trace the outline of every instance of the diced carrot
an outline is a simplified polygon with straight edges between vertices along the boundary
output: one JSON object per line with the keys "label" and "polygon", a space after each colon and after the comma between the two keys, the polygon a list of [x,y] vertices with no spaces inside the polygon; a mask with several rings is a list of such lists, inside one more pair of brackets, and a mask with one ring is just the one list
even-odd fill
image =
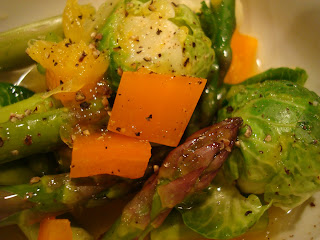
{"label": "diced carrot", "polygon": [[258,41],[256,38],[246,35],[241,34],[237,29],[233,35],[231,43],[232,53],[232,60],[230,68],[224,80],[225,83],[236,84],[241,82],[254,75],[256,70],[256,56]]}
{"label": "diced carrot", "polygon": [[70,178],[84,177],[101,174],[110,174],[133,179],[142,177],[147,167],[149,159],[151,156],[151,146],[149,142],[144,140],[140,140],[115,133],[109,132],[104,133],[94,133],[88,136],[78,135],[74,140],[72,155],[72,161],[70,173]]}
{"label": "diced carrot", "polygon": [[108,130],[152,142],[170,146],[177,146],[182,136],[200,97],[206,83],[206,79],[182,76],[178,76],[157,74],[151,72],[147,73],[141,72],[124,72],[122,76],[108,126]]}
{"label": "diced carrot", "polygon": [[72,240],[72,232],[70,224],[70,221],[66,219],[60,219],[48,218],[50,219],[45,219],[41,221],[40,226],[38,237],[38,240]]}

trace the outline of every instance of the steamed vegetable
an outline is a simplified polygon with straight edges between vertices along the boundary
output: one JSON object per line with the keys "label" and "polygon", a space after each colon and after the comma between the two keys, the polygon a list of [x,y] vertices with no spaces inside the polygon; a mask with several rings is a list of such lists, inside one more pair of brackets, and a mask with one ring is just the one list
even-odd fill
{"label": "steamed vegetable", "polygon": [[2,82],[0,82],[0,108],[20,101],[27,98],[31,97],[34,93],[31,91],[23,87],[18,86],[14,86],[13,84]]}
{"label": "steamed vegetable", "polygon": [[[263,194],[265,201],[272,202],[276,206],[286,209],[294,208],[302,203],[320,188],[319,172],[320,172],[319,158],[320,120],[319,96],[298,84],[304,82],[306,74],[300,69],[295,70],[287,69],[277,69],[268,71],[250,79],[242,85],[232,87],[226,97],[226,106],[219,113],[219,118],[242,116],[245,126],[240,132],[238,148],[235,149],[225,167],[228,176],[237,181],[237,185],[243,193]],[[265,79],[276,79],[287,79],[293,81],[280,80],[276,81],[266,80],[260,83],[254,82]]]}
{"label": "steamed vegetable", "polygon": [[55,216],[70,211],[78,206],[85,205],[89,200],[94,201],[95,197],[98,201],[99,198],[112,199],[124,196],[136,188],[139,182],[131,182],[112,176],[107,175],[90,178],[86,178],[75,180],[71,180],[68,174],[61,174],[57,175],[48,175],[40,178],[38,177],[31,179],[30,183],[26,184],[7,186],[0,186],[0,197],[0,226],[4,226],[12,224],[31,224],[39,221],[46,216]]}
{"label": "steamed vegetable", "polygon": [[100,50],[106,50],[110,56],[110,66],[108,70],[108,77],[114,90],[118,88],[122,72],[131,71],[135,71],[142,67],[157,73],[193,76],[205,78],[209,73],[214,57],[214,51],[211,47],[211,41],[205,36],[198,18],[186,5],[177,5],[166,0],[160,0],[146,1],[134,0],[126,1],[122,0],[118,4],[106,22],[105,26],[101,29],[102,39],[98,46]]}
{"label": "steamed vegetable", "polygon": [[125,136],[121,134],[109,132],[103,133],[94,133],[87,136],[76,136],[73,143],[72,160],[70,174],[71,178],[92,176],[93,175],[104,174],[115,175],[134,179],[143,177],[148,164],[148,162],[151,156],[151,147],[149,142]]}
{"label": "steamed vegetable", "polygon": [[127,205],[124,209],[121,216],[102,239],[133,239],[137,238],[142,239],[154,228],[159,227],[174,207],[193,194],[197,193],[208,186],[217,173],[219,169],[230,153],[237,135],[237,132],[242,123],[240,118],[229,119],[197,132],[184,143],[170,153],[163,163],[158,172],[149,178],[142,189]]}
{"label": "steamed vegetable", "polygon": [[15,69],[27,66],[34,62],[28,56],[25,51],[28,46],[28,42],[31,40],[40,39],[44,39],[49,33],[53,33],[59,36],[63,36],[62,26],[62,21],[61,17],[57,16],[17,28],[11,30],[0,34],[0,71],[3,71]]}
{"label": "steamed vegetable", "polygon": [[94,94],[93,91],[98,81],[102,79],[102,77],[108,66],[108,62],[102,54],[96,52],[97,50],[91,48],[82,41],[78,43],[70,42],[70,39],[66,39],[58,43],[43,41],[37,41],[27,49],[29,56],[42,65],[46,70],[46,81],[48,89],[53,91],[49,95],[55,94],[54,97],[62,101],[63,105],[73,105],[79,102],[91,100]]}
{"label": "steamed vegetable", "polygon": [[23,100],[0,108],[0,123],[4,123],[10,120],[14,122],[14,121],[23,119],[24,117],[28,116],[33,113],[44,113],[51,110],[61,107],[61,105],[60,101],[58,101],[51,97],[43,98],[44,94],[42,93],[37,93],[33,95],[33,96]]}
{"label": "steamed vegetable", "polygon": [[40,177],[44,175],[51,174],[55,174],[59,172],[58,165],[55,158],[54,158],[52,153],[48,153],[42,154],[33,155],[24,159],[20,160],[17,162],[15,161],[6,163],[1,165],[0,172],[0,185],[15,185],[19,184],[28,183],[32,177]]}
{"label": "steamed vegetable", "polygon": [[46,153],[62,144],[60,136],[60,127],[72,118],[72,114],[65,108],[61,108],[47,112],[29,115],[20,120],[4,122],[0,124],[0,163],[4,163],[32,155],[38,153]]}
{"label": "steamed vegetable", "polygon": [[72,232],[70,224],[70,221],[66,219],[54,219],[48,218],[50,219],[45,219],[41,221],[40,226],[38,238],[38,240],[72,240]]}
{"label": "steamed vegetable", "polygon": [[271,205],[271,204],[264,205],[256,195],[252,194],[246,197],[241,194],[234,184],[224,177],[220,172],[219,174],[210,186],[201,193],[189,199],[178,207],[178,208],[182,215],[182,218],[186,226],[205,237],[211,239],[231,239],[239,236],[243,234],[253,227],[260,219],[266,211]]}
{"label": "steamed vegetable", "polygon": [[210,7],[203,1],[201,5],[201,11],[199,15],[199,19],[202,27],[205,33],[210,39],[212,43],[212,47],[215,51],[215,58],[210,67],[210,71],[206,78],[208,79],[207,84],[188,126],[186,133],[187,136],[200,129],[210,125],[214,122],[215,115],[218,109],[219,105],[218,97],[219,93],[219,88],[222,87],[223,81],[231,63],[232,57],[231,40],[235,27],[235,0],[223,0],[221,1],[211,1]]}
{"label": "steamed vegetable", "polygon": [[256,55],[258,42],[257,39],[247,35],[241,34],[237,29],[233,35],[231,42],[232,53],[233,55],[231,64],[229,69],[224,80],[225,83],[232,84],[236,84],[242,82],[248,78],[254,75],[256,67]]}
{"label": "steamed vegetable", "polygon": [[122,77],[108,125],[108,130],[139,139],[170,146],[176,146],[178,145],[191,116],[200,97],[206,83],[206,79],[197,78],[167,74],[156,74],[152,72],[141,73],[139,72],[125,72]]}
{"label": "steamed vegetable", "polygon": [[153,240],[164,240],[162,239],[171,240],[205,240],[205,237],[195,232],[186,226],[183,221],[180,213],[173,209],[160,227],[153,230],[150,234],[150,239]]}
{"label": "steamed vegetable", "polygon": [[[29,225],[19,224],[20,229],[22,230],[28,240],[38,240],[38,237],[40,228],[40,224],[38,223],[34,223],[36,224]],[[86,231],[82,228],[73,226],[71,226],[72,236],[72,240],[93,240],[93,237]],[[53,237],[57,236],[57,234],[55,231]],[[43,221],[43,222],[48,220],[48,218],[45,219],[41,221]],[[50,218],[51,220],[55,220],[56,219]],[[46,229],[48,228],[44,229],[42,230],[48,230]],[[43,236],[41,233],[41,237]],[[51,224],[54,225],[55,227],[55,224]]]}

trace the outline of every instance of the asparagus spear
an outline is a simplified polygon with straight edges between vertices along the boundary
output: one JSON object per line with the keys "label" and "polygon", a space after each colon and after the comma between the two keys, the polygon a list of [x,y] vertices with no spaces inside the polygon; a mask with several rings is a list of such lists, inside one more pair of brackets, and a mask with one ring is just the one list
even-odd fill
{"label": "asparagus spear", "polygon": [[27,99],[8,105],[4,107],[0,108],[0,123],[4,123],[10,120],[10,118],[16,117],[14,118],[20,118],[26,115],[33,113],[39,113],[48,111],[60,107],[61,105],[60,101],[57,100],[52,97],[44,98],[43,97],[43,93],[38,93]]}
{"label": "asparagus spear", "polygon": [[222,0],[220,5],[216,6],[212,6],[213,13],[215,17],[217,24],[217,32],[212,40],[214,49],[216,54],[216,59],[219,66],[219,80],[218,87],[223,83],[223,80],[228,70],[231,63],[232,58],[231,39],[236,25],[235,12],[235,0]]}
{"label": "asparagus spear", "polygon": [[[70,180],[68,174],[64,174],[52,176],[45,176],[41,178],[33,178],[31,182],[39,181],[33,184],[25,184],[14,186],[6,186],[0,187],[0,227],[12,224],[26,224],[38,221],[48,215],[56,215],[68,211],[81,204],[81,205],[89,208],[102,205],[107,201],[125,196],[140,189],[143,183],[153,172],[153,165],[159,165],[170,148],[164,147],[155,147],[153,150],[153,155],[149,162],[149,165],[144,177],[140,179],[133,180],[107,175],[103,175],[90,178],[76,179]],[[95,191],[94,195],[89,191]]]}
{"label": "asparagus spear", "polygon": [[19,184],[28,183],[32,177],[36,177],[36,176],[40,177],[44,175],[51,174],[56,174],[58,171],[58,165],[55,158],[54,159],[53,153],[49,153],[45,154],[39,154],[31,156],[20,161],[15,161],[6,163],[0,166],[0,185],[15,185]]}
{"label": "asparagus spear", "polygon": [[69,122],[73,115],[65,108],[61,108],[52,111],[29,115],[21,120],[13,121],[9,121],[4,123],[0,123],[0,164],[32,155],[38,153],[44,153],[48,152],[61,144],[62,142],[60,138],[60,127],[65,123]]}
{"label": "asparagus spear", "polygon": [[54,33],[58,36],[63,37],[62,20],[61,16],[53,17],[27,25],[16,28],[6,32],[0,33],[0,71],[12,70],[27,66],[33,62],[31,58],[24,52],[28,46],[28,42],[32,39],[44,39],[46,35],[50,33]]}
{"label": "asparagus spear", "polygon": [[188,136],[202,128],[203,128],[211,124],[214,120],[214,116],[218,108],[219,103],[218,99],[219,88],[223,84],[223,80],[229,68],[232,59],[231,40],[235,27],[235,0],[223,0],[214,4],[212,4],[210,9],[203,1],[199,18],[202,26],[207,36],[211,39],[213,47],[215,51],[215,60],[211,68],[211,72],[207,78],[208,79],[206,87],[202,95],[186,130],[186,136]]}
{"label": "asparagus spear", "polygon": [[[136,182],[134,182],[114,176],[108,175],[103,175],[89,178],[71,179],[68,174],[61,174],[59,175],[47,175],[40,178],[33,178],[30,183],[12,186],[4,186],[0,187],[0,227],[15,224],[31,224],[40,221],[43,217],[50,216],[54,216],[71,210],[80,205],[86,204],[88,200],[98,198],[104,191],[107,198],[112,199],[126,195],[134,189]],[[111,194],[112,189],[118,189],[118,194]],[[125,188],[122,192],[121,187]],[[133,186],[132,188],[127,186]]]}
{"label": "asparagus spear", "polygon": [[208,186],[217,173],[219,169],[230,153],[236,139],[238,130],[242,123],[242,119],[238,118],[228,119],[205,129],[199,131],[186,140],[186,142],[175,149],[170,153],[157,173],[151,176],[145,184],[143,188],[128,204],[124,209],[121,216],[111,228],[103,237],[102,240],[114,239],[121,240],[142,239],[154,228],[160,226],[172,209],[178,204],[184,201],[186,198]]}

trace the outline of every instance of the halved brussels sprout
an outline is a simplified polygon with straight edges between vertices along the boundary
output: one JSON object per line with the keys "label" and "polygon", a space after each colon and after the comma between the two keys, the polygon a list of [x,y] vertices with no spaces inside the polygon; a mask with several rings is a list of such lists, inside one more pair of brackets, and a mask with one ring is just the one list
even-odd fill
{"label": "halved brussels sprout", "polygon": [[110,56],[110,65],[108,73],[114,88],[118,87],[120,76],[123,71],[135,71],[142,67],[157,73],[171,73],[179,75],[185,75],[206,78],[209,72],[214,59],[214,51],[211,47],[211,41],[204,33],[197,15],[185,5],[177,5],[167,0],[155,0],[151,1],[139,0],[126,0],[119,3],[101,31],[103,37],[100,43],[99,48],[108,52]]}
{"label": "halved brussels sprout", "polygon": [[314,93],[299,85],[292,82],[283,80],[275,81],[270,80],[245,86],[245,84],[232,87],[226,97],[227,104],[219,113],[219,119],[230,117],[242,117],[245,127],[240,131],[238,148],[234,150],[224,168],[226,173],[237,181],[238,186],[243,193],[264,194],[264,199],[268,202],[273,201],[273,205],[286,209],[294,208],[299,205],[320,189],[320,104],[320,98]]}

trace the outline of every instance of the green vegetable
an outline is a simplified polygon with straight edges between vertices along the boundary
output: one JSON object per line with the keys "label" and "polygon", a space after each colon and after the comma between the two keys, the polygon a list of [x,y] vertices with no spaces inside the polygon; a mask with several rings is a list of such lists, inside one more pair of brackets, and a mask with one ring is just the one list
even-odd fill
{"label": "green vegetable", "polygon": [[[295,83],[304,82],[294,77],[294,82],[284,80],[273,81],[273,80],[248,85],[244,84],[231,87],[226,97],[226,106],[219,111],[219,118],[242,116],[245,126],[239,133],[239,147],[234,150],[225,166],[225,171],[232,179],[237,180],[238,186],[243,193],[263,194],[266,202],[272,201],[274,205],[285,209],[294,208],[302,203],[320,189],[320,181],[319,177],[320,167],[319,145],[320,135],[320,98],[314,93]],[[302,79],[306,78],[302,70],[301,72]]]}
{"label": "green vegetable", "polygon": [[219,5],[212,5],[212,9],[216,20],[217,29],[217,33],[211,37],[216,37],[212,40],[214,48],[216,54],[216,59],[219,66],[219,85],[221,85],[225,76],[226,75],[231,63],[232,57],[231,41],[234,30],[236,26],[235,11],[235,0],[222,0]]}
{"label": "green vegetable", "polygon": [[61,102],[57,100],[52,97],[44,98],[43,97],[43,93],[37,93],[27,99],[0,108],[0,123],[4,123],[8,121],[14,117],[17,119],[30,115],[32,113],[41,113],[46,112],[50,110],[55,109],[61,106]]}
{"label": "green vegetable", "polygon": [[62,20],[61,16],[57,16],[16,28],[6,32],[0,33],[0,71],[4,71],[16,69],[27,66],[33,62],[31,58],[27,55],[25,51],[28,46],[28,41],[36,39],[44,39],[47,34],[52,32],[59,36],[63,36],[62,24]]}
{"label": "green vegetable", "polygon": [[55,174],[57,171],[57,165],[56,161],[52,155],[52,153],[45,154],[40,154],[32,156],[19,161],[15,161],[6,163],[1,165],[0,172],[0,185],[15,185],[19,184],[28,183],[32,177],[38,176],[42,176],[46,174]]}
{"label": "green vegetable", "polygon": [[182,214],[183,222],[191,229],[205,237],[211,239],[229,239],[237,237],[245,233],[262,217],[265,212],[271,205],[263,205],[258,197],[252,194],[247,197],[242,196],[237,188],[233,184],[228,182],[220,173],[214,180],[212,185],[200,194],[194,196],[178,208]]}
{"label": "green vegetable", "polygon": [[201,27],[200,21],[194,13],[185,5],[176,5],[164,0],[143,1],[135,0],[121,1],[110,16],[101,31],[103,38],[99,45],[99,50],[106,50],[110,55],[110,66],[107,74],[111,83],[113,88],[117,89],[120,80],[120,76],[123,71],[134,71],[142,67],[158,73],[167,73],[200,77],[206,78],[210,70],[211,65],[214,59],[214,51],[211,47],[211,41],[205,35]]}
{"label": "green vegetable", "polygon": [[266,71],[256,75],[252,77],[241,83],[237,84],[238,85],[248,85],[256,83],[260,83],[265,81],[268,80],[287,80],[296,84],[303,86],[307,80],[308,76],[305,70],[300,68],[290,69],[292,68],[281,67],[283,68],[272,68]]}
{"label": "green vegetable", "polygon": [[182,202],[193,194],[197,194],[209,185],[228,156],[236,138],[237,132],[243,121],[239,118],[226,120],[194,134],[184,143],[170,153],[165,160],[157,173],[156,173],[149,178],[142,189],[124,208],[121,216],[113,225],[103,237],[102,240],[113,239],[144,239],[152,229],[159,227],[174,207]]}
{"label": "green vegetable", "polygon": [[164,240],[162,239],[171,240],[194,240],[203,239],[203,236],[193,231],[185,225],[181,217],[181,215],[178,211],[174,210],[169,214],[169,215],[161,226],[151,231],[150,235],[150,239],[153,240]]}
{"label": "green vegetable", "polygon": [[4,123],[0,123],[0,163],[4,163],[32,155],[38,153],[46,153],[63,143],[60,138],[60,127],[71,119],[72,115],[68,110],[64,108],[58,109],[46,112],[29,115],[20,120],[10,121]]}
{"label": "green vegetable", "polygon": [[[0,226],[5,226],[13,224],[29,224],[39,221],[46,216],[55,216],[71,210],[78,206],[84,205],[91,199],[99,198],[98,194],[103,191],[107,191],[114,186],[125,181],[120,178],[108,175],[104,175],[88,178],[70,179],[68,174],[61,174],[59,175],[47,175],[40,178],[35,178],[31,180],[31,183],[25,184],[0,187]],[[109,194],[110,199],[116,198],[117,196]],[[128,192],[123,193],[128,195]]]}
{"label": "green vegetable", "polygon": [[199,19],[204,32],[212,40],[212,46],[216,53],[214,61],[211,63],[209,75],[206,77],[208,81],[205,89],[194,112],[192,117],[186,130],[186,136],[188,136],[202,128],[208,126],[214,122],[214,118],[219,106],[218,96],[219,90],[222,86],[224,78],[230,66],[232,57],[231,40],[235,27],[235,0],[224,0],[219,2],[211,3],[211,8],[208,7],[205,2],[202,2],[201,11],[199,14]]}
{"label": "green vegetable", "polygon": [[27,98],[31,97],[34,93],[31,91],[23,87],[18,86],[14,86],[13,84],[2,82],[0,82],[0,108],[6,106],[20,101]]}

